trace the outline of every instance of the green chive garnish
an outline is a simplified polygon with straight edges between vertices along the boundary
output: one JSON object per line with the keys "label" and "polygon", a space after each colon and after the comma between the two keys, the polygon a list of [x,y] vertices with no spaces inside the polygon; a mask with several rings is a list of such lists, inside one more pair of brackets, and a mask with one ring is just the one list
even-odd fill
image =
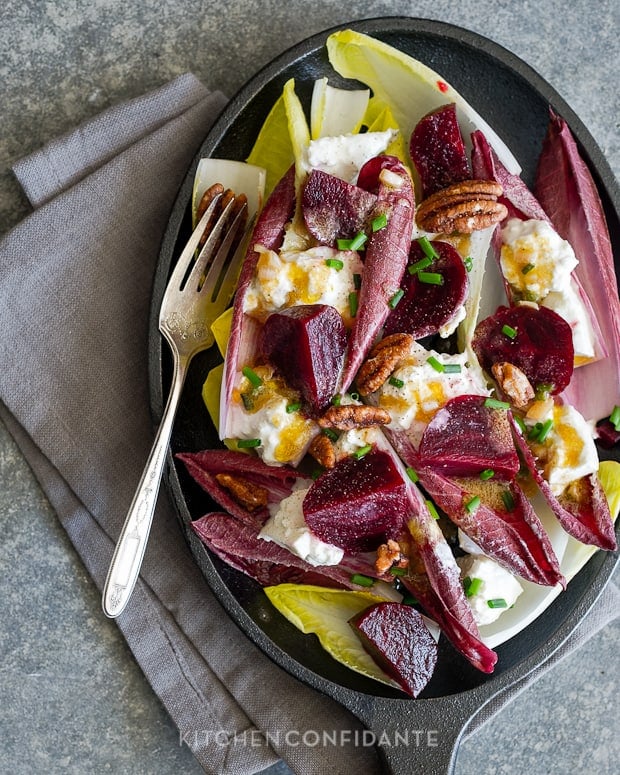
{"label": "green chive garnish", "polygon": [[438,254],[430,241],[427,237],[423,236],[418,239],[417,241],[420,246],[427,257],[431,259],[435,259],[438,258]]}
{"label": "green chive garnish", "polygon": [[419,281],[425,284],[443,285],[444,279],[442,275],[438,273],[424,272],[418,272],[418,277]]}
{"label": "green chive garnish", "polygon": [[473,260],[471,256],[466,256],[463,260],[467,272],[471,272],[471,271],[473,267]]}
{"label": "green chive garnish", "polygon": [[553,420],[550,418],[544,422],[538,434],[537,441],[541,443],[545,441],[551,430],[553,425]]}
{"label": "green chive garnish", "polygon": [[325,264],[330,268],[332,268],[338,271],[342,270],[344,266],[344,262],[342,260],[335,258],[329,258],[325,260]]}
{"label": "green chive garnish", "polygon": [[358,585],[366,587],[371,587],[374,583],[374,579],[365,575],[356,573],[351,575],[350,578],[351,582]]}
{"label": "green chive garnish", "polygon": [[526,427],[525,423],[521,417],[517,415],[513,415],[515,422],[519,428],[522,434],[525,435],[526,431]]}
{"label": "green chive garnish", "polygon": [[514,328],[508,325],[503,325],[501,330],[503,334],[510,338],[511,339],[515,339],[517,335],[517,330]]}
{"label": "green chive garnish", "polygon": [[432,258],[426,257],[408,266],[408,270],[409,274],[415,274],[420,271],[426,268],[432,264]]}
{"label": "green chive garnish", "polygon": [[254,439],[241,439],[237,440],[237,447],[240,449],[244,449],[255,448],[261,446],[261,439],[256,438]]}
{"label": "green chive garnish", "polygon": [[444,373],[461,373],[461,365],[459,364],[444,364],[443,369]]}
{"label": "green chive garnish", "polygon": [[357,313],[358,307],[358,293],[355,291],[350,293],[348,297],[349,307],[351,317],[355,317]]}
{"label": "green chive garnish", "polygon": [[407,570],[406,568],[396,567],[391,567],[390,570],[391,575],[396,576],[403,576],[407,575]]}
{"label": "green chive garnish", "polygon": [[359,460],[361,459],[372,450],[372,444],[368,444],[354,451],[353,454],[354,457]]}
{"label": "green chive garnish", "polygon": [[411,467],[407,467],[406,470],[407,475],[409,478],[413,483],[417,483],[419,481],[419,477],[416,471]]}
{"label": "green chive garnish", "polygon": [[614,427],[615,431],[620,431],[620,406],[616,405],[610,415],[609,420]]}
{"label": "green chive garnish", "polygon": [[412,606],[416,605],[418,601],[411,595],[405,595],[402,600],[401,603],[407,605]]}
{"label": "green chive garnish", "polygon": [[392,386],[396,387],[397,388],[402,388],[404,385],[404,381],[393,376],[389,378],[388,383]]}
{"label": "green chive garnish", "polygon": [[340,394],[335,394],[332,398],[330,403],[334,406],[340,406],[341,404],[342,398]]}
{"label": "green chive garnish", "polygon": [[400,289],[388,300],[388,306],[392,309],[394,309],[400,301],[404,295],[404,289]]}
{"label": "green chive garnish", "polygon": [[332,441],[334,442],[338,440],[339,436],[337,432],[331,428],[323,428],[322,431],[323,435],[324,435]]}
{"label": "green chive garnish", "polygon": [[320,477],[323,472],[323,468],[316,468],[312,471],[311,476],[312,480],[315,481]]}
{"label": "green chive garnish", "polygon": [[531,263],[527,263],[526,265],[522,267],[521,271],[523,275],[527,275],[530,272],[535,268],[535,265]]}
{"label": "green chive garnish", "polygon": [[506,410],[510,408],[510,404],[498,400],[493,398],[487,398],[484,403],[484,407],[495,409],[506,409]]}
{"label": "green chive garnish", "polygon": [[384,228],[387,224],[387,215],[384,213],[374,218],[371,222],[371,228],[373,232],[379,231]]}
{"label": "green chive garnish", "polygon": [[301,408],[301,402],[293,402],[295,403],[291,403],[286,406],[286,412],[290,414],[291,413],[293,413],[297,411]]}
{"label": "green chive garnish", "polygon": [[431,515],[435,520],[439,520],[439,515],[436,508],[435,504],[430,500],[426,499],[425,502],[428,509]]}
{"label": "green chive garnish", "polygon": [[350,245],[349,249],[354,251],[359,250],[364,246],[368,238],[364,232],[360,232],[350,241]]}
{"label": "green chive garnish", "polygon": [[357,273],[354,273],[353,277],[354,287],[357,291],[361,288],[361,284],[362,280],[361,274]]}
{"label": "green chive garnish", "polygon": [[533,440],[537,440],[540,433],[544,425],[540,422],[538,422],[529,430],[528,434],[528,439]]}
{"label": "green chive garnish", "polygon": [[350,398],[354,401],[358,401],[360,397],[358,392],[351,392],[350,394]]}
{"label": "green chive garnish", "polygon": [[432,356],[427,359],[427,363],[436,371],[440,373],[444,373],[444,365],[433,356]]}
{"label": "green chive garnish", "polygon": [[513,496],[510,491],[504,491],[502,494],[502,500],[506,509],[506,510],[510,512],[514,510],[515,505],[515,501]]}
{"label": "green chive garnish", "polygon": [[465,509],[469,514],[473,514],[479,507],[481,503],[481,500],[479,496],[475,496],[465,503]]}
{"label": "green chive garnish", "polygon": [[481,480],[486,481],[494,477],[495,473],[493,469],[484,469],[484,470],[480,472],[479,476]]}
{"label": "green chive garnish", "polygon": [[469,598],[474,596],[479,590],[482,585],[482,579],[476,577],[472,578],[467,576],[463,580],[463,584],[465,595]]}
{"label": "green chive garnish", "polygon": [[491,599],[487,601],[488,607],[493,609],[504,608],[508,608],[507,603],[505,599],[501,598],[497,598],[495,599]]}
{"label": "green chive garnish", "polygon": [[536,385],[535,392],[535,396],[537,400],[546,400],[555,386],[551,383],[541,383]]}
{"label": "green chive garnish", "polygon": [[262,378],[252,369],[248,366],[242,367],[242,374],[246,377],[253,387],[260,387],[263,383]]}

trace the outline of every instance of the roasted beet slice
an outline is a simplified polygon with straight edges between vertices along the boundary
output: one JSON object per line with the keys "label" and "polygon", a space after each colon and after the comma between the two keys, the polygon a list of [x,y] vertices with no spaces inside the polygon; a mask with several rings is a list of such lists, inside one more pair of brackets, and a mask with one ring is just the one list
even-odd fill
{"label": "roasted beet slice", "polygon": [[426,625],[421,614],[410,606],[393,602],[383,602],[369,607],[349,621],[360,638],[364,647],[382,669],[396,681],[407,694],[416,697],[422,692],[432,676],[437,660],[437,645]]}
{"label": "roasted beet slice", "polygon": [[299,305],[271,314],[267,319],[260,334],[260,350],[264,359],[277,369],[291,387],[299,391],[312,413],[320,413],[330,402],[335,393],[344,361],[347,339],[346,331],[342,318],[336,309],[328,305]]}
{"label": "roasted beet slice", "polygon": [[513,440],[511,426],[505,409],[492,408],[486,405],[487,398],[483,396],[463,395],[450,400],[434,416],[424,431],[419,448],[419,455],[423,465],[431,467],[447,476],[467,477],[478,476],[483,470],[492,469],[495,477],[511,481],[519,470],[519,459]]}
{"label": "roasted beet slice", "polygon": [[471,174],[466,151],[456,114],[456,107],[454,103],[450,103],[428,114],[420,120],[414,129],[410,141],[410,154],[420,178],[423,198],[454,183],[471,178]]}
{"label": "roasted beet slice", "polygon": [[348,552],[372,550],[389,538],[393,538],[402,530],[407,508],[406,485],[400,472],[388,453],[378,450],[373,450],[360,459],[350,456],[337,463],[335,467],[325,472],[313,483],[303,501],[304,518],[309,528],[322,540],[342,548]]}
{"label": "roasted beet slice", "polygon": [[337,177],[319,170],[311,170],[302,193],[302,214],[308,230],[321,244],[333,246],[338,238],[351,238],[363,229],[376,201],[376,196],[363,188],[351,184]]}
{"label": "roasted beet slice", "polygon": [[550,393],[559,394],[569,383],[573,372],[574,358],[572,331],[568,323],[550,308],[520,305],[512,308],[500,307],[494,315],[485,319],[477,326],[472,342],[473,348],[483,368],[490,374],[494,363],[509,362],[523,371],[534,388],[540,385],[552,386]]}
{"label": "roasted beet slice", "polygon": [[[468,288],[468,275],[461,256],[451,244],[436,240],[431,243],[437,256],[423,271],[405,271],[401,285],[404,295],[390,313],[385,324],[385,334],[397,333],[410,333],[417,339],[436,333],[453,319],[460,306],[464,303]],[[427,257],[418,241],[412,241],[407,268],[414,268]],[[428,274],[441,275],[442,283],[424,281]]]}

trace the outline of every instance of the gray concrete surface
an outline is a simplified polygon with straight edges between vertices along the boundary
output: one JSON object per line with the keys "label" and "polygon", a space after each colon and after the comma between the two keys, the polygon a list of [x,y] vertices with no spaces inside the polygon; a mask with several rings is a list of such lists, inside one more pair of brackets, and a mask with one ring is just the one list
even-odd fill
{"label": "gray concrete surface", "polygon": [[[417,2],[358,2],[347,10],[342,2],[292,2],[240,0],[236,4],[165,0],[117,2],[113,0],[3,0],[0,15],[0,234],[5,232],[28,213],[28,206],[9,170],[10,163],[111,104],[140,93],[190,69],[208,85],[230,94],[271,58],[309,34],[352,19],[392,15],[421,16],[450,22],[487,35],[525,60],[558,90],[589,128],[618,176],[620,169],[619,131],[620,20],[617,2],[542,0],[535,2],[421,0]],[[201,771],[149,687],[113,623],[102,617],[99,595],[56,520],[54,514],[4,427],[0,425],[1,624],[0,629],[0,772],[30,773],[197,773]],[[456,775],[564,775],[573,771],[610,775],[620,770],[618,734],[618,623],[604,630],[550,672],[460,748]],[[278,765],[269,772],[284,775],[286,767]]]}

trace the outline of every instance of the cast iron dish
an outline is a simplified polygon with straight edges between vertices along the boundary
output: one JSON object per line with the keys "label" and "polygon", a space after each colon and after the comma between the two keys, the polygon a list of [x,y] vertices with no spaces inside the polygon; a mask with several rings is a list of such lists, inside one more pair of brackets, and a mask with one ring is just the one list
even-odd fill
{"label": "cast iron dish", "polygon": [[[492,676],[479,673],[442,638],[437,671],[420,699],[412,700],[339,665],[320,647],[314,637],[303,635],[274,610],[258,584],[210,555],[188,526],[210,509],[207,497],[174,462],[173,453],[219,447],[219,441],[202,403],[201,390],[205,376],[218,358],[214,348],[194,360],[183,396],[169,451],[166,482],[192,553],[219,601],[237,624],[268,656],[291,674],[346,706],[379,736],[385,731],[393,741],[395,730],[437,730],[437,747],[393,746],[382,751],[387,772],[450,773],[453,769],[459,740],[469,721],[493,698],[507,690],[547,659],[568,637],[595,602],[614,570],[617,555],[599,551],[545,612],[518,635],[496,649],[500,658]],[[531,184],[540,147],[547,126],[549,105],[568,122],[599,188],[616,252],[620,256],[620,192],[609,166],[587,130],[558,94],[523,62],[499,46],[478,35],[447,24],[417,19],[394,17],[342,25],[371,35],[417,58],[447,78],[503,138],[522,165],[524,182]],[[201,156],[246,159],[264,119],[288,79],[295,76],[298,95],[308,102],[313,80],[328,74],[333,85],[340,85],[326,58],[324,43],[332,29],[305,40],[280,56],[242,87],[210,131],[179,192],[162,245],[153,293],[150,327],[150,377],[152,412],[158,420],[169,383],[170,363],[157,327],[157,315],[169,271],[190,232],[190,201],[196,164]]]}

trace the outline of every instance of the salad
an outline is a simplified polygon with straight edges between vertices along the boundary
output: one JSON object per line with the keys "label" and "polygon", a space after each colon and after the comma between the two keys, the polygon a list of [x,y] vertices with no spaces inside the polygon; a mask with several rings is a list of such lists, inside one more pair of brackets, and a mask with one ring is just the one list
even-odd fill
{"label": "salad", "polygon": [[291,80],[283,87],[246,162],[203,159],[197,169],[193,200],[195,215],[212,195],[214,182],[244,195],[256,216],[231,309],[213,327],[224,361],[208,375],[202,394],[224,448],[176,455],[220,508],[193,522],[193,529],[212,552],[259,583],[278,610],[303,631],[316,633],[327,651],[349,667],[417,697],[433,674],[440,632],[474,667],[492,673],[498,646],[540,615],[596,550],[616,550],[613,522],[618,510],[619,463],[599,462],[595,437],[617,444],[620,427],[620,306],[608,232],[596,188],[564,120],[551,112],[533,193],[521,179],[519,163],[495,132],[438,73],[382,42],[348,29],[330,35],[326,48],[334,71],[369,88],[334,89],[325,77],[315,82],[308,118]]}

